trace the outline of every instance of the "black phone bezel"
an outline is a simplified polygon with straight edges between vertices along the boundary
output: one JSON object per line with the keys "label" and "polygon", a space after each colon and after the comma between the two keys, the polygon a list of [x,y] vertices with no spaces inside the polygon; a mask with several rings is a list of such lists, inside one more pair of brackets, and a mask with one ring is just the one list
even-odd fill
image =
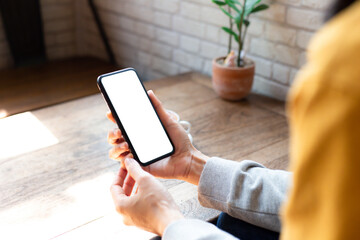
{"label": "black phone bezel", "polygon": [[[116,121],[117,124],[122,133],[123,136],[125,140],[128,144],[130,150],[133,155],[135,160],[142,166],[147,166],[153,163],[170,156],[175,152],[175,147],[167,131],[158,115],[150,98],[149,97],[147,92],[136,71],[134,68],[127,68],[120,70],[100,75],[97,79],[97,85],[111,112]],[[107,77],[113,75],[120,74],[127,71],[134,71],[152,107],[166,134],[172,146],[172,151],[164,155],[158,157],[152,160],[145,163],[141,162],[137,155],[135,150],[127,134],[127,133],[120,120],[102,83],[102,78]]]}

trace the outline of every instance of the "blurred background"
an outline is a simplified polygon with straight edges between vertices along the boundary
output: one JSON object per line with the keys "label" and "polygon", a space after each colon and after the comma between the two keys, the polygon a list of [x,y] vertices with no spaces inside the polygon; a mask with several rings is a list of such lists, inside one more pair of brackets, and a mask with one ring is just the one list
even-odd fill
{"label": "blurred background", "polygon": [[[0,69],[10,69],[33,66],[46,63],[51,66],[37,71],[51,73],[45,77],[49,79],[53,78],[52,74],[58,77],[53,85],[59,84],[60,72],[65,74],[63,78],[71,79],[74,88],[82,89],[83,93],[60,99],[61,101],[71,99],[96,92],[95,79],[98,74],[123,67],[134,67],[144,81],[195,70],[211,76],[211,59],[226,54],[228,38],[226,33],[219,27],[228,25],[228,18],[209,0],[65,0],[46,0],[16,1],[0,0]],[[247,56],[256,61],[256,73],[253,91],[279,99],[284,100],[298,70],[306,61],[306,47],[312,35],[323,24],[323,15],[330,1],[304,0],[268,0],[269,9],[252,17],[245,49]],[[5,101],[6,94],[12,86],[7,82],[12,81],[14,86],[14,76],[7,71],[1,71],[0,76],[1,83],[0,104]],[[42,80],[35,70],[23,74],[33,76],[23,81],[34,84]],[[75,76],[71,76],[71,72],[82,76],[83,80]],[[50,64],[59,60],[67,60],[60,63]],[[93,85],[90,90],[85,89],[87,85]],[[86,73],[88,69],[93,69],[93,73]],[[73,60],[80,57],[88,57],[85,59]],[[9,112],[19,112],[24,109],[20,109]],[[90,78],[89,83],[83,79]],[[49,88],[44,86],[45,91]]]}

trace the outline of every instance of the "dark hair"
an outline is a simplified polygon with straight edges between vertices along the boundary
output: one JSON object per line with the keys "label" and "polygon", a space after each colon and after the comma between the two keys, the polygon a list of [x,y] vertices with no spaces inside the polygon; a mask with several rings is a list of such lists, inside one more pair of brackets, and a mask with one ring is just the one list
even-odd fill
{"label": "dark hair", "polygon": [[336,15],[349,6],[353,3],[357,1],[355,0],[335,0],[330,6],[330,7],[325,17],[326,22]]}

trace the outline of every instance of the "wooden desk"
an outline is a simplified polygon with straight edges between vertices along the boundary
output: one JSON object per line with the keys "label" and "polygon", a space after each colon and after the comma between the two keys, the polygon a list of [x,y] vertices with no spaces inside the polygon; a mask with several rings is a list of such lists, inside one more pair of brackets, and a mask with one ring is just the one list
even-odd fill
{"label": "wooden desk", "polygon": [[[52,135],[51,146],[42,147],[17,156],[0,157],[0,239],[127,239],[146,239],[153,235],[132,227],[123,226],[121,219],[114,211],[109,192],[109,186],[119,166],[117,162],[108,159],[109,146],[106,141],[107,130],[116,127],[105,118],[107,108],[101,96],[97,94],[91,96],[41,109],[24,115],[25,119],[29,117],[40,124],[42,131],[48,131],[44,136]],[[153,89],[166,108],[179,112],[181,119],[191,121],[194,145],[204,153],[211,156],[217,156],[234,160],[252,159],[262,163],[271,168],[286,169],[288,159],[288,136],[287,123],[284,113],[284,103],[266,97],[252,95],[242,102],[226,102],[217,97],[211,87],[211,81],[208,77],[196,73],[195,72],[145,83],[147,89]],[[218,215],[217,211],[201,207],[197,200],[197,188],[190,184],[175,180],[161,180],[172,194],[186,216],[208,220]],[[18,122],[13,133],[19,137],[18,152],[25,146],[36,144],[39,139],[36,133],[28,137],[25,130],[15,133],[22,126]],[[0,152],[15,146],[5,144]],[[0,127],[7,118],[0,121]],[[29,125],[28,129],[34,129]]]}

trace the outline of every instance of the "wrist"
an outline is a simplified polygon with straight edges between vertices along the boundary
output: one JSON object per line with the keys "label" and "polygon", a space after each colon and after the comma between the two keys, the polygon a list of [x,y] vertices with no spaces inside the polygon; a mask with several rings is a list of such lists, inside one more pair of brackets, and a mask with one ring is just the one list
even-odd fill
{"label": "wrist", "polygon": [[157,234],[161,236],[162,236],[165,230],[171,223],[184,218],[180,211],[176,210],[168,210],[160,216],[160,221],[158,227]]}
{"label": "wrist", "polygon": [[191,155],[191,165],[190,170],[188,176],[187,182],[191,183],[198,186],[200,178],[206,163],[209,158],[209,157],[203,154],[199,151],[198,150],[194,150]]}

